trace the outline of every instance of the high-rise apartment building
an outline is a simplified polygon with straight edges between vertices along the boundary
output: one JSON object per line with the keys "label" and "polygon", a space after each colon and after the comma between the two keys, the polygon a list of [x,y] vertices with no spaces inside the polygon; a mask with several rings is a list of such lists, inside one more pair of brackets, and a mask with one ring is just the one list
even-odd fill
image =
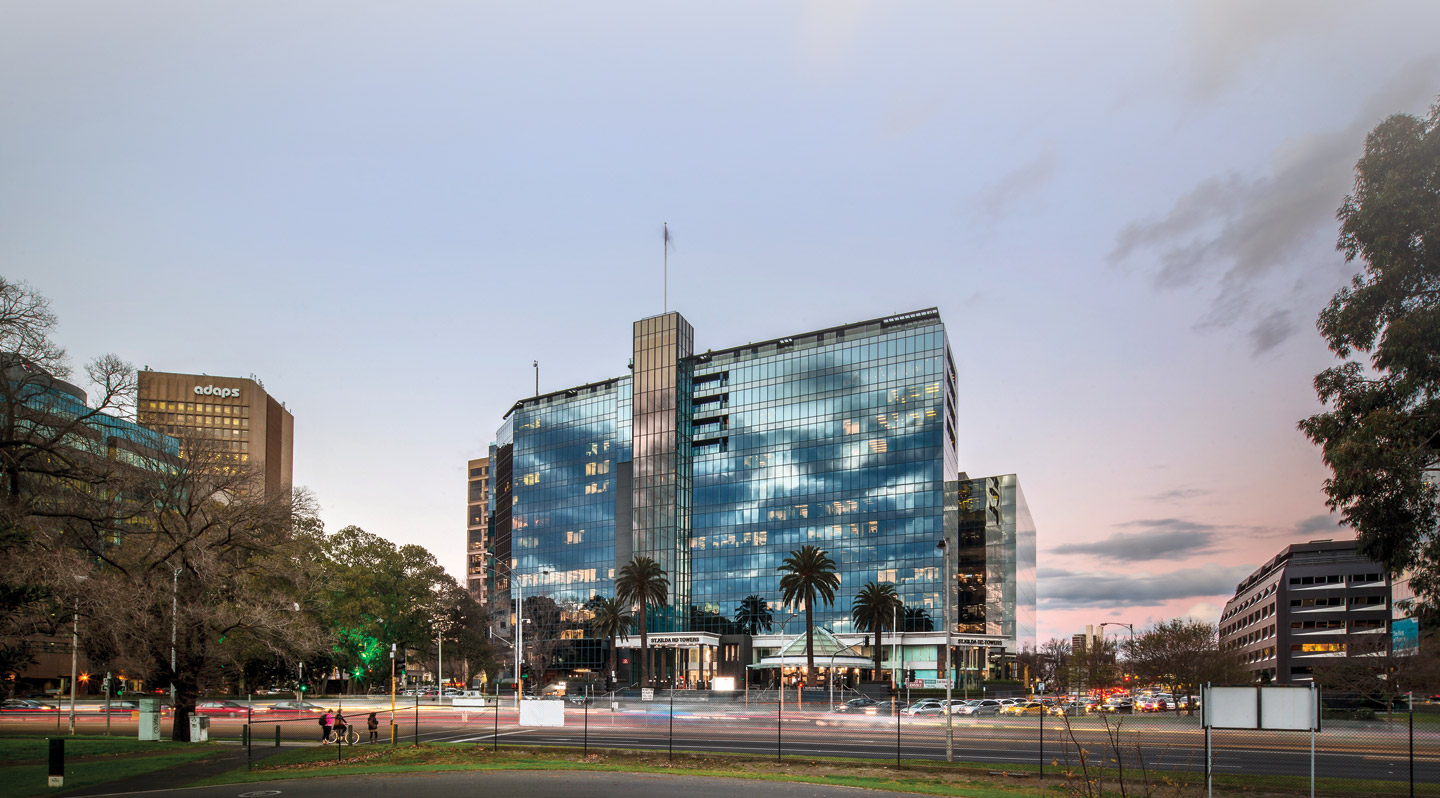
{"label": "high-rise apartment building", "polygon": [[[635,322],[630,374],[517,401],[506,416],[491,450],[491,545],[502,568],[494,572],[497,604],[520,594],[529,613],[533,596],[551,599],[568,625],[562,635],[573,643],[556,657],[559,669],[601,669],[606,647],[585,640],[587,601],[612,595],[615,572],[635,555],[652,557],[665,569],[670,585],[667,602],[646,614],[652,642],[673,648],[665,668],[676,681],[706,681],[737,650],[774,654],[799,628],[780,601],[778,568],[791,552],[806,544],[828,550],[842,580],[835,604],[813,607],[815,622],[861,652],[877,642],[851,622],[851,600],[869,582],[893,584],[907,610],[900,633],[883,636],[888,669],[900,668],[932,680],[944,667],[944,616],[948,602],[959,663],[977,676],[1002,672],[1021,646],[1034,646],[1035,528],[1015,475],[971,479],[957,468],[959,373],[939,313],[931,309],[718,350],[696,351],[694,329],[676,312]],[[743,646],[720,643],[743,628],[751,639]],[[941,540],[953,554],[947,586]]]}
{"label": "high-rise apartment building", "polygon": [[488,604],[486,553],[489,548],[488,542],[490,478],[488,457],[468,460],[467,469],[467,511],[466,586],[473,597],[482,604]]}
{"label": "high-rise apartment building", "polygon": [[1267,676],[1277,684],[1303,683],[1311,681],[1315,667],[1342,657],[1388,652],[1391,644],[1391,582],[1382,565],[1358,553],[1356,540],[1333,541],[1324,540],[1288,546],[1238,585],[1234,596],[1226,604],[1219,623],[1220,647],[1236,654],[1257,680]]}
{"label": "high-rise apartment building", "polygon": [[254,379],[159,372],[146,369],[138,373],[137,409],[140,422],[151,428],[180,438],[197,437],[213,440],[235,462],[253,465],[263,474],[266,494],[288,488],[292,483],[294,418],[284,405],[266,392],[262,384]]}

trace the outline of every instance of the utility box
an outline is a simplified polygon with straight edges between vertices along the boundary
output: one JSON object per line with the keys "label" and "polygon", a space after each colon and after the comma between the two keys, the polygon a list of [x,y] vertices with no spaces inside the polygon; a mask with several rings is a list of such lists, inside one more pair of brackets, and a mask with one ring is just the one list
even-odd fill
{"label": "utility box", "polygon": [[205,716],[195,715],[191,715],[189,719],[190,729],[190,742],[195,743],[204,742],[208,742],[208,733],[210,722],[210,718]]}
{"label": "utility box", "polygon": [[141,698],[138,702],[139,710],[138,739],[142,741],[157,741],[161,739],[160,733],[161,727],[161,701],[157,698]]}

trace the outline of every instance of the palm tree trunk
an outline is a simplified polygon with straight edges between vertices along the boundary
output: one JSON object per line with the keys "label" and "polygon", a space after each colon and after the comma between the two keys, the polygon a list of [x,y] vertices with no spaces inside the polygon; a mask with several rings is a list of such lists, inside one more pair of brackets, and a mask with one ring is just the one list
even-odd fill
{"label": "palm tree trunk", "polygon": [[807,680],[813,680],[815,676],[815,669],[813,651],[813,622],[812,609],[814,601],[813,590],[807,590],[805,608],[807,642],[806,646],[807,668]]}
{"label": "palm tree trunk", "polygon": [[642,674],[641,687],[650,687],[650,671],[648,657],[648,640],[645,602],[641,601],[639,606],[638,619],[641,636],[641,653],[640,657]]}

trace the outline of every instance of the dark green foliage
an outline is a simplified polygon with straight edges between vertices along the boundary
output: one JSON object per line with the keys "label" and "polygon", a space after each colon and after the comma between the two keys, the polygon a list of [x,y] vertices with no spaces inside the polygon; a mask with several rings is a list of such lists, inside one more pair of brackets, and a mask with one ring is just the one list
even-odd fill
{"label": "dark green foliage", "polygon": [[668,599],[669,582],[664,569],[652,558],[637,554],[631,561],[622,567],[615,581],[616,594],[621,601],[636,608],[636,623],[641,635],[641,645],[642,685],[650,687],[650,673],[648,651],[647,610],[650,605],[662,606]]}
{"label": "dark green foliage", "polygon": [[[1324,483],[1329,505],[1357,533],[1362,552],[1384,563],[1392,574],[1413,570],[1412,586],[1418,597],[1415,611],[1426,623],[1440,617],[1440,500],[1434,479],[1440,463],[1440,318],[1440,104],[1436,104],[1425,119],[1396,114],[1383,121],[1367,136],[1364,156],[1357,162],[1354,192],[1345,198],[1337,214],[1342,226],[1337,247],[1364,267],[1319,316],[1318,327],[1337,356],[1347,361],[1320,373],[1313,382],[1319,397],[1329,410],[1302,421],[1299,426],[1319,446],[1333,475]],[[1367,362],[1349,358],[1363,353]]]}
{"label": "dark green foliage", "polygon": [[902,604],[893,584],[870,582],[863,587],[852,602],[851,617],[857,628],[874,634],[874,669],[873,678],[878,679],[881,669],[882,635],[887,627],[893,627]]}

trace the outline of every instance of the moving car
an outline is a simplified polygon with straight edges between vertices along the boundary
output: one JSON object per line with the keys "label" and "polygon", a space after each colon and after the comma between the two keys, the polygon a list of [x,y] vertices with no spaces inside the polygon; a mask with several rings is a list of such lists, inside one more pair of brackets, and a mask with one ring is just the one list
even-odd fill
{"label": "moving car", "polygon": [[232,701],[206,701],[198,704],[194,710],[198,714],[209,716],[215,716],[236,717],[248,715],[247,707]]}
{"label": "moving car", "polygon": [[1065,716],[1077,716],[1085,713],[1085,709],[1083,704],[1073,701],[1068,701],[1048,707],[1048,714],[1058,717]]}
{"label": "moving car", "polygon": [[283,715],[297,717],[319,713],[326,711],[325,707],[306,701],[280,701],[271,706],[268,711],[271,715]]}
{"label": "moving car", "polygon": [[1106,714],[1133,714],[1134,710],[1134,704],[1130,699],[1124,698],[1113,698],[1108,700],[1100,707],[1100,711]]}
{"label": "moving car", "polygon": [[57,712],[58,708],[54,705],[37,700],[25,699],[10,699],[0,702],[0,711],[6,712],[25,713]]}

